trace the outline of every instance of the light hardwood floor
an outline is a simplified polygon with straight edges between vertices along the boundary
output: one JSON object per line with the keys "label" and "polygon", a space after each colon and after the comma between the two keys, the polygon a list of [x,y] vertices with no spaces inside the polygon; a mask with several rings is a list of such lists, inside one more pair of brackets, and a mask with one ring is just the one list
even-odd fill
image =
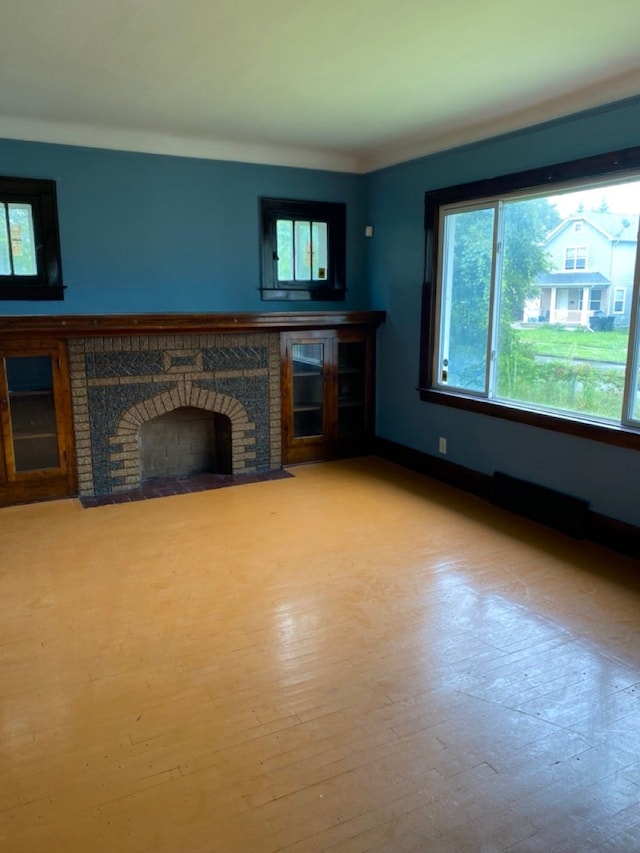
{"label": "light hardwood floor", "polygon": [[139,853],[382,851],[519,851],[640,851],[640,562],[568,538],[376,458],[294,468],[295,478],[84,511],[75,500],[0,509],[0,849],[6,853]]}

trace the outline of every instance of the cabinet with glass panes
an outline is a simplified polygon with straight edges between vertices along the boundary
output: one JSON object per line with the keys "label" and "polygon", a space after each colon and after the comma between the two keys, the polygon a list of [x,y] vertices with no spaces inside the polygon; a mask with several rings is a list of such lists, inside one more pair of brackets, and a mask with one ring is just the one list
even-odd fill
{"label": "cabinet with glass panes", "polygon": [[73,447],[70,398],[65,345],[58,341],[31,343],[27,341],[2,341],[0,345],[0,504],[39,499],[43,497],[58,497],[74,494],[75,474],[72,461]]}
{"label": "cabinet with glass panes", "polygon": [[282,348],[282,411],[283,460],[285,464],[326,459],[368,452],[372,430],[373,394],[373,330],[366,329],[335,329],[285,333],[281,336]]}

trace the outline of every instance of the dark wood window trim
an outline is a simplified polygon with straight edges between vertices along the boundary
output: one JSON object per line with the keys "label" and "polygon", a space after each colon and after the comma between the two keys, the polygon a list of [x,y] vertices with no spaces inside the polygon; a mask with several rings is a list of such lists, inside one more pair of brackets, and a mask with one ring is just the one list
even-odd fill
{"label": "dark wood window trim", "polygon": [[0,300],[33,301],[62,300],[64,296],[57,210],[56,186],[53,180],[0,177],[0,201],[13,201],[26,203],[32,205],[34,234],[36,242],[36,256],[37,274],[33,276],[16,275],[0,276]]}
{"label": "dark wood window trim", "polygon": [[528,189],[539,190],[548,185],[568,184],[587,179],[606,178],[640,169],[640,145],[631,148],[545,167],[448,187],[426,193],[425,202],[425,277],[423,287],[419,386],[420,400],[427,402],[481,414],[627,448],[640,449],[640,431],[618,424],[605,424],[575,419],[570,416],[527,410],[499,401],[480,399],[457,392],[448,392],[434,389],[433,362],[434,349],[437,345],[436,314],[436,278],[437,274],[439,210],[441,206],[495,196]]}
{"label": "dark wood window trim", "polygon": [[[344,300],[346,289],[346,205],[341,203],[262,198],[260,202],[261,226],[261,249],[262,271],[261,295],[263,300],[336,301]],[[326,280],[319,282],[282,282],[277,280],[277,255],[276,222],[277,218],[288,218],[302,220],[326,222],[328,227],[328,264]]]}

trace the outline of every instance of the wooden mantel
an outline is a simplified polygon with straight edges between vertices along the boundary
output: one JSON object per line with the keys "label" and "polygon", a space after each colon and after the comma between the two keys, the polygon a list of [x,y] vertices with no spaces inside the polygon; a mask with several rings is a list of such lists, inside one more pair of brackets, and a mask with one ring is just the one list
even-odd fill
{"label": "wooden mantel", "polygon": [[0,335],[52,335],[58,338],[140,334],[228,332],[239,331],[278,331],[330,328],[345,326],[377,326],[384,322],[386,315],[384,311],[310,311],[304,312],[216,313],[160,313],[138,314],[22,316],[16,315],[0,317]]}

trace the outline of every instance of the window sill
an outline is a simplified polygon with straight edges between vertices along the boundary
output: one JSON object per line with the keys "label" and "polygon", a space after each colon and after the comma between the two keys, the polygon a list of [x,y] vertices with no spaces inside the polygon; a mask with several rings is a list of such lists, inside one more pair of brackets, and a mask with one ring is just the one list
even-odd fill
{"label": "window sill", "polygon": [[0,284],[0,301],[59,301],[64,299],[64,286],[38,285],[6,284]]}
{"label": "window sill", "polygon": [[310,289],[287,289],[265,288],[261,289],[261,297],[263,301],[344,301],[345,297],[345,291],[327,287],[318,287]]}
{"label": "window sill", "polygon": [[419,389],[421,401],[446,406],[544,429],[559,433],[571,435],[612,445],[636,450],[640,449],[640,431],[617,424],[606,424],[575,420],[569,416],[523,409],[503,402],[491,401],[468,396],[429,389]]}

